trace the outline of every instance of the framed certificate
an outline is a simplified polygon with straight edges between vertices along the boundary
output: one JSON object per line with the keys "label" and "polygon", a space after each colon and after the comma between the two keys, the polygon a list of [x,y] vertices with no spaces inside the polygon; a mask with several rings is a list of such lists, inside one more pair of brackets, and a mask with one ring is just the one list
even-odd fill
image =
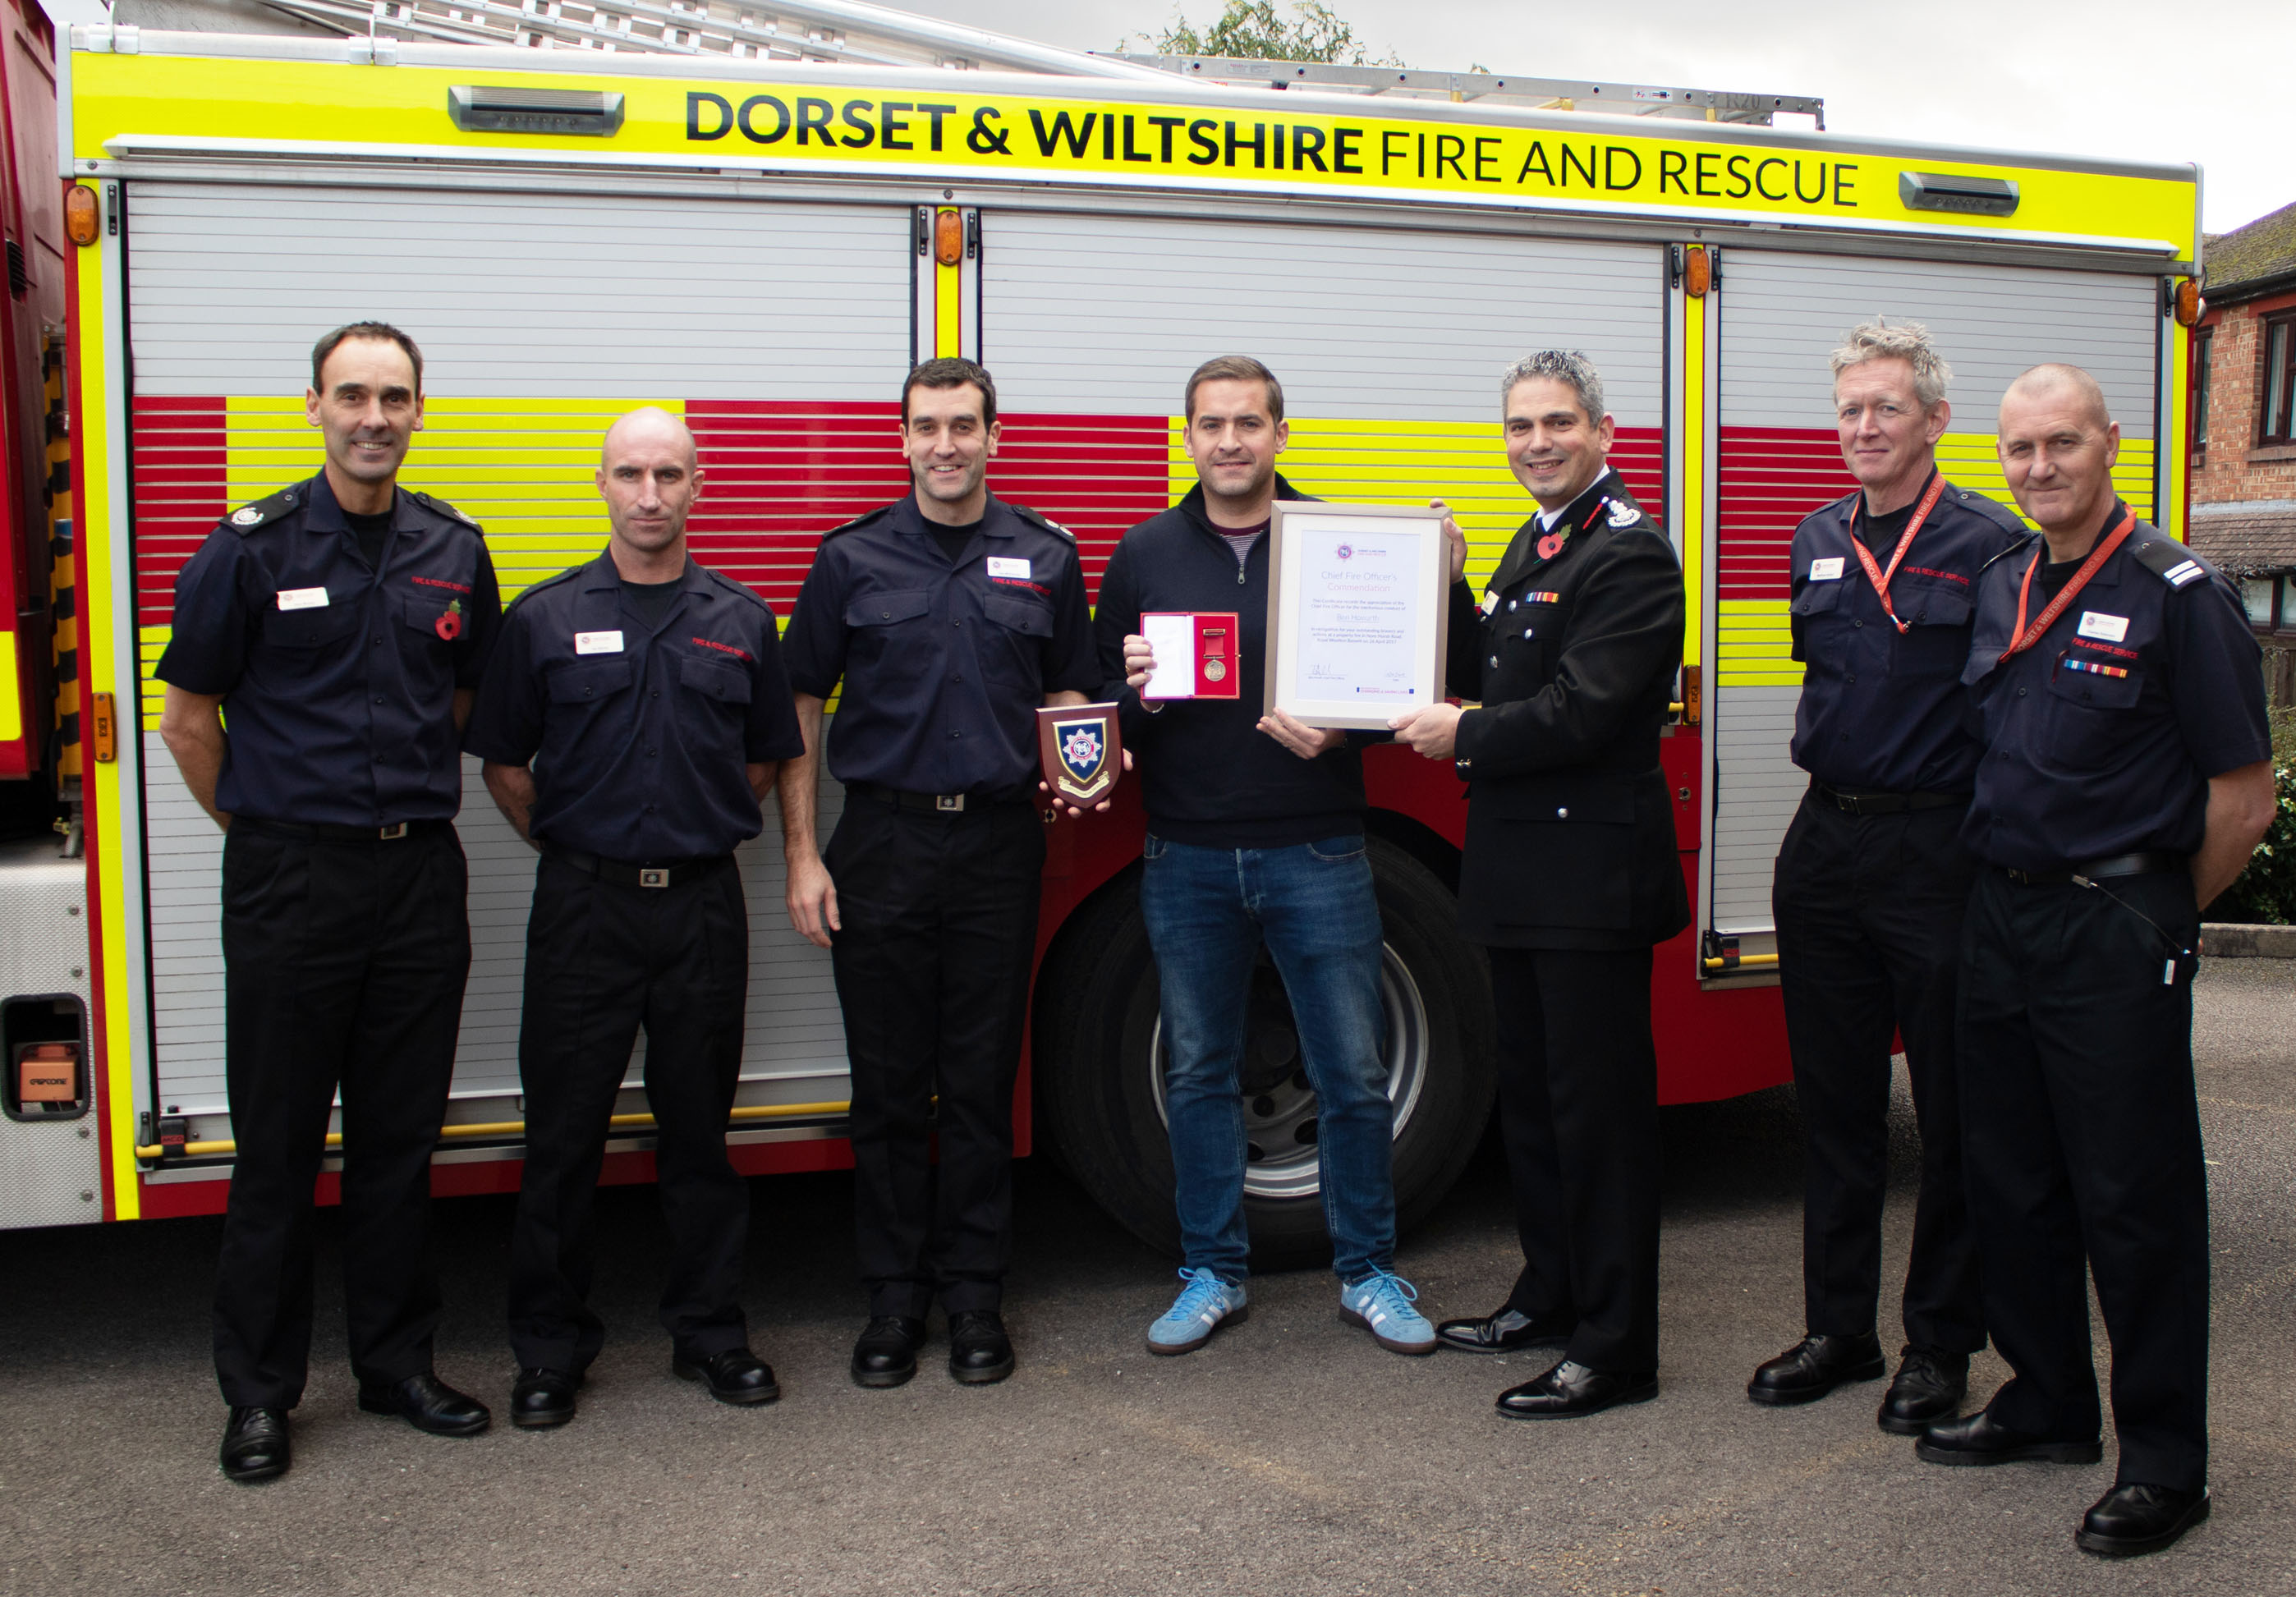
{"label": "framed certificate", "polygon": [[1441,701],[1448,606],[1449,557],[1440,512],[1426,509],[1278,501],[1273,509],[1265,709],[1281,709],[1308,726],[1383,731],[1394,715]]}

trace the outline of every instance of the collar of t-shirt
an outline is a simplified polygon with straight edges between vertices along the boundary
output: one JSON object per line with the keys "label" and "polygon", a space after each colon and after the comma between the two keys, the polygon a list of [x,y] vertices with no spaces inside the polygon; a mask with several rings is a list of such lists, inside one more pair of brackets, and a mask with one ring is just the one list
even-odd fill
{"label": "collar of t-shirt", "polygon": [[1857,529],[1861,541],[1886,564],[1919,504],[1916,499],[1891,512],[1878,515],[1871,512],[1869,507],[1861,504],[1857,513]]}
{"label": "collar of t-shirt", "polygon": [[1267,531],[1272,522],[1272,517],[1248,528],[1233,528],[1213,524],[1213,529],[1229,546],[1237,561],[1240,571],[1246,565],[1250,551],[1259,539]]}
{"label": "collar of t-shirt", "polygon": [[985,517],[969,523],[953,526],[928,520],[924,523],[940,547],[947,560],[953,565],[957,561],[975,535],[979,533],[985,520]]}
{"label": "collar of t-shirt", "polygon": [[684,585],[684,577],[682,573],[679,577],[660,583],[637,583],[626,578],[620,580],[621,589],[642,620],[650,630],[660,627],[668,615]]}
{"label": "collar of t-shirt", "polygon": [[393,517],[391,511],[373,514],[359,514],[346,511],[342,513],[362,554],[370,567],[379,572],[385,544]]}

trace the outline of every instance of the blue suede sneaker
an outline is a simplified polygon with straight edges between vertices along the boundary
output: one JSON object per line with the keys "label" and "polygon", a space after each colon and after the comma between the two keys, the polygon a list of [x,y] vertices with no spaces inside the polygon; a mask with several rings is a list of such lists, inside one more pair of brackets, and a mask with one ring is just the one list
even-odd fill
{"label": "blue suede sneaker", "polygon": [[1186,1354],[1202,1346],[1219,1326],[1248,1318],[1246,1289],[1241,1284],[1226,1282],[1210,1269],[1182,1270],[1177,1274],[1186,1283],[1171,1307],[1150,1326],[1145,1344],[1152,1354],[1166,1355]]}
{"label": "blue suede sneaker", "polygon": [[1389,1272],[1376,1271],[1356,1282],[1343,1286],[1341,1293],[1341,1318],[1369,1330],[1380,1345],[1395,1353],[1409,1355],[1432,1354],[1438,1345],[1433,1327],[1414,1306],[1418,1293],[1409,1282]]}

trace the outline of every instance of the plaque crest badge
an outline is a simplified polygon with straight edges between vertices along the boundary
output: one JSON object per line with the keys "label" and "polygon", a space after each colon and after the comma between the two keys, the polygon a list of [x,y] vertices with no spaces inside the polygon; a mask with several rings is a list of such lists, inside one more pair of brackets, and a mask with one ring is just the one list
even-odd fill
{"label": "plaque crest badge", "polygon": [[1118,725],[1119,708],[1114,702],[1038,709],[1041,763],[1046,783],[1057,799],[1079,808],[1097,804],[1108,797],[1121,772],[1121,745]]}

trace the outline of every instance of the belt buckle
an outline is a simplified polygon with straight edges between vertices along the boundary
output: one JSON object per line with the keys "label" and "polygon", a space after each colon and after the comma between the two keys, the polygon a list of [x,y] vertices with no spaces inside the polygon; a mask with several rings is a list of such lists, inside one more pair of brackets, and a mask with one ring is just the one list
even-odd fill
{"label": "belt buckle", "polygon": [[377,829],[379,840],[397,840],[406,838],[409,823],[403,822]]}
{"label": "belt buckle", "polygon": [[641,868],[638,872],[638,884],[641,888],[656,889],[665,889],[670,884],[670,871],[667,868]]}
{"label": "belt buckle", "polygon": [[935,809],[939,812],[961,813],[965,810],[965,794],[938,794],[934,796]]}

